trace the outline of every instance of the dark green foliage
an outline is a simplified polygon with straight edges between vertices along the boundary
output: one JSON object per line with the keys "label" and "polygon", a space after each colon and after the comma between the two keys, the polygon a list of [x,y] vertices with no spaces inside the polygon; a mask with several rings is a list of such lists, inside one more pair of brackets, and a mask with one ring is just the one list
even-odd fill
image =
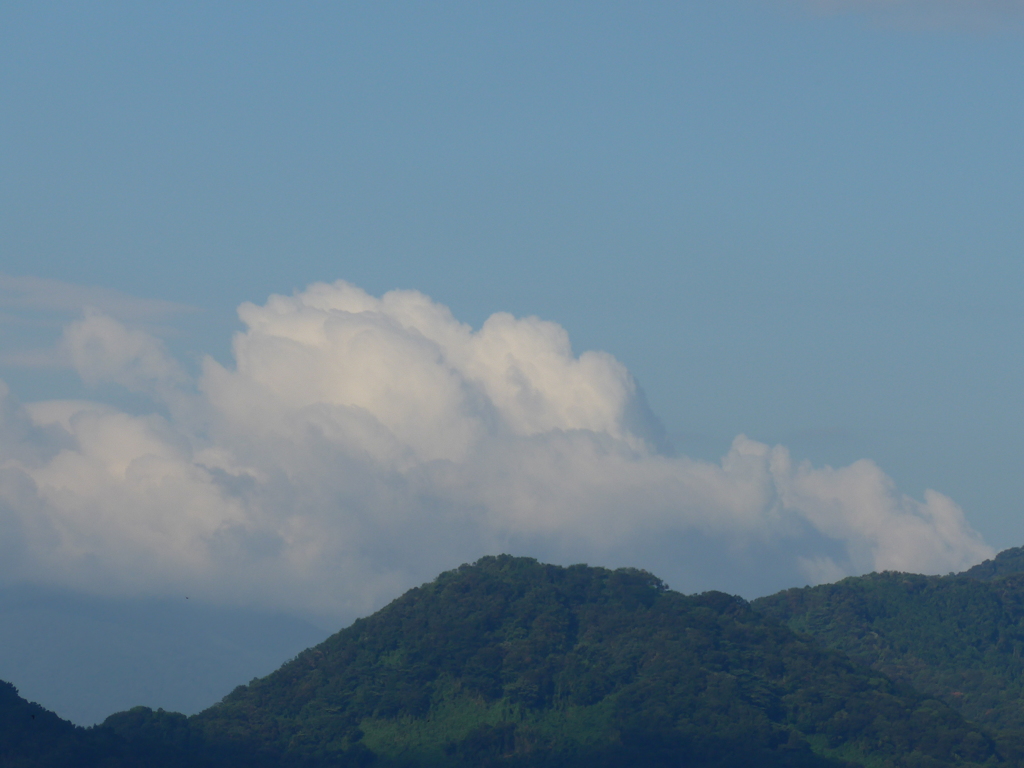
{"label": "dark green foliage", "polygon": [[645,571],[546,566],[527,559],[499,556],[447,573],[304,653],[272,675],[237,690],[193,721],[210,738],[254,745],[292,765],[356,764],[375,755],[377,765],[643,766],[820,766],[841,764],[826,753],[859,761],[867,756],[886,765],[955,765],[1000,760],[989,737],[938,701],[918,696],[763,617],[741,600],[718,592],[689,597],[670,591]]}
{"label": "dark green foliage", "polygon": [[1016,566],[1024,563],[1023,550],[1013,550],[957,576],[933,577],[888,572],[847,579],[832,585],[790,590],[753,602],[754,607],[860,662],[938,698],[979,724],[1003,731],[1024,731],[1024,575]]}
{"label": "dark green foliage", "polygon": [[85,730],[61,719],[55,714],[21,698],[13,685],[0,681],[0,766],[7,768],[45,768],[81,765],[86,766],[97,765],[96,756]]}
{"label": "dark green foliage", "polygon": [[152,710],[142,707],[111,716],[103,725],[85,729],[61,719],[56,714],[21,698],[13,685],[0,680],[0,768],[183,768],[187,766],[198,768],[215,768],[222,757],[239,766],[246,754],[236,749],[219,747],[202,742],[184,715]]}
{"label": "dark green foliage", "polygon": [[[811,639],[756,611],[742,599],[715,592],[684,597],[641,570],[546,566],[526,558],[491,557],[445,574],[303,653],[268,677],[238,688],[219,704],[192,718],[140,707],[110,716],[101,727],[81,730],[18,698],[13,689],[0,689],[0,768],[368,768],[668,768],[691,767],[836,768],[853,765],[915,768],[1024,765],[1024,751],[1011,739],[994,739],[946,705]],[[853,617],[884,617],[894,595],[930,595],[935,579],[888,574],[864,581],[866,598],[842,603]],[[986,583],[963,577],[945,599],[944,609],[999,635],[999,622],[984,624],[989,607],[975,605],[973,588]],[[819,599],[810,591],[793,591],[777,597],[791,607]],[[38,730],[24,730],[25,712],[45,715]],[[808,620],[837,626],[827,606]]]}
{"label": "dark green foliage", "polygon": [[21,698],[13,685],[0,680],[0,768],[140,768],[151,766],[158,768],[166,764],[159,759],[150,760],[149,755],[137,750],[117,734],[104,728],[82,728],[60,718],[54,713]]}
{"label": "dark green foliage", "polygon": [[1024,546],[1001,551],[995,558],[988,560],[969,569],[960,575],[985,581],[1013,574],[1024,573]]}

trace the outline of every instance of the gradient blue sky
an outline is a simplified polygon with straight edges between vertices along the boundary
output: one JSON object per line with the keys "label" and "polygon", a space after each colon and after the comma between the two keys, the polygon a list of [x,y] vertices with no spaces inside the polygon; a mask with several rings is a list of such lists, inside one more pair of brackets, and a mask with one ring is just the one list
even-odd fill
{"label": "gradient blue sky", "polygon": [[[576,349],[606,349],[628,364],[681,451],[716,458],[740,431],[824,463],[872,457],[909,493],[931,486],[954,497],[996,548],[1024,543],[1022,360],[1024,58],[1012,3],[992,6],[991,26],[887,24],[852,3],[837,14],[780,1],[710,3],[495,3],[491,4],[61,3],[5,4],[0,19],[0,269],[189,304],[203,311],[178,348],[225,357],[236,304],[322,280],[345,279],[376,293],[400,286],[422,290],[474,325],[497,309],[554,320],[567,327]],[[5,369],[2,374],[24,401],[74,387],[42,372]],[[7,308],[3,339],[9,350],[24,346],[28,331]],[[920,20],[947,6],[920,2]]]}
{"label": "gradient blue sky", "polygon": [[132,404],[130,396],[85,388],[70,372],[26,366],[25,352],[51,344],[80,309],[74,297],[47,301],[9,278],[30,276],[194,307],[152,322],[178,356],[194,366],[205,352],[226,362],[238,304],[341,278],[377,295],[394,288],[418,288],[476,327],[495,311],[538,316],[566,327],[576,351],[606,349],[630,368],[680,453],[717,460],[739,432],[822,465],[871,458],[912,497],[931,487],[953,498],[994,549],[1024,544],[1024,355],[1024,215],[1024,37],[1020,2],[811,2],[718,0],[713,2],[587,3],[8,3],[0,7],[0,274],[0,376],[21,401],[86,395]]}

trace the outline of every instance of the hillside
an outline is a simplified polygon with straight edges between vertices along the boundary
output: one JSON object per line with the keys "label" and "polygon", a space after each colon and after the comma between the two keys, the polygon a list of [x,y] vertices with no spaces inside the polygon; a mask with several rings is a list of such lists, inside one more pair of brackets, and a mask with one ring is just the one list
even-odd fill
{"label": "hillside", "polygon": [[979,580],[986,581],[1013,574],[1024,573],[1024,547],[1017,547],[1005,550],[997,554],[995,558],[982,562],[959,575]]}
{"label": "hillside", "polygon": [[76,726],[37,704],[26,701],[10,683],[0,681],[0,768],[141,768],[148,763],[141,754],[134,754],[127,742],[109,729],[87,729]]}
{"label": "hillside", "polygon": [[1024,549],[1012,549],[957,576],[933,577],[890,572],[846,579],[835,584],[786,591],[754,601],[753,607],[859,662],[944,701],[970,719],[993,729],[1024,732]]}
{"label": "hillside", "polygon": [[85,728],[79,727],[37,704],[26,701],[10,683],[0,681],[0,768],[182,768],[205,765],[211,768],[222,763],[241,765],[246,753],[233,747],[219,747],[205,742],[191,727],[185,715],[140,707],[109,717],[107,725]]}
{"label": "hillside", "polygon": [[502,556],[449,572],[303,653],[272,675],[235,690],[220,704],[193,718],[192,725],[211,743],[253,749],[246,760],[301,765],[413,765],[606,766],[822,766],[843,764],[839,758],[872,765],[934,766],[1003,763],[991,739],[951,709],[819,647],[751,609],[743,600],[716,592],[692,597],[668,591],[660,581],[643,571],[541,565],[532,560]]}
{"label": "hillside", "polygon": [[0,681],[0,766],[7,768],[19,768],[23,766],[35,768],[46,768],[72,765],[74,760],[80,760],[83,765],[90,764],[92,743],[85,730],[77,727],[38,705],[29,702],[20,697],[16,688],[9,683]]}
{"label": "hillside", "polygon": [[[322,766],[572,768],[658,768],[662,766],[837,768],[854,765],[917,768],[1024,765],[1013,739],[995,738],[942,702],[882,675],[752,609],[745,601],[717,592],[686,596],[671,591],[643,570],[545,566],[527,558],[491,557],[444,574],[301,654],[272,674],[233,691],[221,703],[194,717],[139,707],[110,716],[101,726],[82,730],[19,698],[11,685],[0,689],[0,767],[19,768],[318,768]],[[965,577],[958,584],[983,584]]]}

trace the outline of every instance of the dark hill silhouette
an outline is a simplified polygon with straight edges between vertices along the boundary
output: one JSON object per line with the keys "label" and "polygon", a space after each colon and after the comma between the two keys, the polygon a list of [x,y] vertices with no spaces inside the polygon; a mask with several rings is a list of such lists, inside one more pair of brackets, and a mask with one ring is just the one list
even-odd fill
{"label": "dark hill silhouette", "polygon": [[12,684],[0,680],[0,766],[13,768],[17,766],[37,766],[44,768],[68,765],[89,750],[90,745],[85,730],[77,727],[38,705],[22,699]]}
{"label": "dark hill silhouette", "polygon": [[19,728],[30,705],[9,689],[1,713],[10,727],[0,733],[0,768],[136,768],[318,768],[322,766],[571,768],[766,767],[821,768],[854,765],[920,768],[1021,765],[1010,739],[995,739],[942,702],[872,670],[758,612],[742,599],[715,592],[686,596],[668,590],[657,578],[641,570],[546,566],[529,558],[489,557],[444,574],[298,656],[271,675],[238,688],[217,705],[193,717],[140,707],[110,716],[101,727],[78,729],[52,715],[45,740]]}
{"label": "dark hill silhouette", "polygon": [[0,680],[0,768],[127,768],[142,764],[128,758],[128,744],[112,732],[100,729],[87,729],[76,726],[37,704],[24,700],[12,684]]}

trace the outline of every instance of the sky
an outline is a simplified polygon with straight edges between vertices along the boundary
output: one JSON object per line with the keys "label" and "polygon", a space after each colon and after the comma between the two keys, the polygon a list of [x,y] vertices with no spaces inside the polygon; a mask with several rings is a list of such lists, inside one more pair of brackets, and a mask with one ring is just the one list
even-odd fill
{"label": "sky", "polygon": [[[556,562],[647,568],[684,592],[719,589],[749,597],[876,570],[955,572],[1024,541],[1022,312],[1024,3],[1010,0],[728,0],[712,3],[372,3],[7,4],[0,9],[0,612],[12,627],[0,651],[0,676],[77,723],[138,703],[192,711],[441,571],[501,551]],[[105,638],[148,648],[172,600],[179,633],[126,668]],[[226,657],[245,660],[182,691],[181,676],[157,675],[140,689],[137,669],[214,668]],[[65,668],[38,659],[62,657],[39,635],[93,638]],[[254,626],[280,628],[261,646]]]}

